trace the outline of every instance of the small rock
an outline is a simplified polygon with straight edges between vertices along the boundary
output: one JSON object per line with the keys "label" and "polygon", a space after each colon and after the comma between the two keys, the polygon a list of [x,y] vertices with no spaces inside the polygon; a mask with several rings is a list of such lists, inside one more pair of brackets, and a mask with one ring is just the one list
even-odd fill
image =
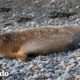
{"label": "small rock", "polygon": [[36,74],[34,74],[32,78],[38,78],[38,75]]}
{"label": "small rock", "polygon": [[69,64],[71,64],[75,63],[76,59],[75,61],[73,57],[72,59],[69,60]]}
{"label": "small rock", "polygon": [[62,80],[61,77],[59,77],[55,80]]}

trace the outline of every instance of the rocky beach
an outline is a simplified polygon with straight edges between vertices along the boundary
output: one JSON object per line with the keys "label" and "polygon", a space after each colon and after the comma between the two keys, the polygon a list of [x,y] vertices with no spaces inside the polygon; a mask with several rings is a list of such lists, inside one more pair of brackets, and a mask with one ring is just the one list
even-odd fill
{"label": "rocky beach", "polygon": [[[3,33],[8,32],[12,32],[17,30],[24,29],[30,27],[35,27],[52,26],[58,25],[71,24],[76,24],[80,25],[80,1],[78,0],[0,0],[0,32]],[[51,53],[46,56],[42,56],[40,55],[30,60],[25,62],[23,61],[18,61],[14,59],[10,59],[6,57],[4,57],[0,58],[0,71],[4,70],[4,71],[9,73],[9,75],[7,76],[0,76],[0,80],[79,80],[80,78],[80,50],[79,48],[74,51],[63,52],[55,53]]]}

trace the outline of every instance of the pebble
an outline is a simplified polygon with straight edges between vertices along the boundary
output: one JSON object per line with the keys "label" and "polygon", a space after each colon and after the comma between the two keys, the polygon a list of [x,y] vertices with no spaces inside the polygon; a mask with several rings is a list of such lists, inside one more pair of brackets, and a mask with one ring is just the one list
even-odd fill
{"label": "pebble", "polygon": [[34,65],[32,64],[28,66],[28,69],[30,69],[34,67]]}
{"label": "pebble", "polygon": [[72,59],[69,60],[69,64],[71,64],[75,63],[76,59],[75,61],[73,57]]}
{"label": "pebble", "polygon": [[39,71],[44,72],[49,71],[45,68],[43,68]]}
{"label": "pebble", "polygon": [[77,57],[76,60],[79,61],[80,61],[80,57]]}
{"label": "pebble", "polygon": [[38,75],[36,74],[34,74],[32,78],[38,78]]}
{"label": "pebble", "polygon": [[38,66],[40,69],[43,68],[43,64],[39,64]]}
{"label": "pebble", "polygon": [[54,80],[50,78],[47,78],[49,79],[45,79],[48,80]]}
{"label": "pebble", "polygon": [[61,76],[56,79],[57,80],[62,80],[61,77]]}

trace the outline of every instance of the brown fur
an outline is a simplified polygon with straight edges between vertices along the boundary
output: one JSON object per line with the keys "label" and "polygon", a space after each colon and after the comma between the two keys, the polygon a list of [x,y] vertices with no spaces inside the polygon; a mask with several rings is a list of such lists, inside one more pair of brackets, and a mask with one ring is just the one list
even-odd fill
{"label": "brown fur", "polygon": [[55,26],[51,27],[38,27],[26,28],[28,29],[13,32],[0,34],[0,54],[4,56],[7,56],[11,58],[15,58],[19,60],[25,60],[26,57],[27,59],[27,55],[33,53],[33,55],[36,54],[42,54],[42,55],[52,51],[54,52],[55,51],[62,51],[67,49],[73,46],[77,47],[79,42],[80,42],[80,27],[76,25],[66,25],[68,26],[58,27],[59,26],[53,27]]}

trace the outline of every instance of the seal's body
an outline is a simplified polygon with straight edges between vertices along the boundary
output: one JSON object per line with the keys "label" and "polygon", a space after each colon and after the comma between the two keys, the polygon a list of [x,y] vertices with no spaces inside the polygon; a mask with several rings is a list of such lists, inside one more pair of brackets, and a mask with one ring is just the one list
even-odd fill
{"label": "seal's body", "polygon": [[48,53],[49,52],[65,51],[65,50],[74,48],[78,47],[80,40],[80,27],[77,25],[68,25],[66,26],[60,26],[62,27],[57,26],[53,27],[55,26],[49,27],[36,27],[26,28],[28,29],[13,32],[0,34],[0,54],[4,56],[7,56],[11,58],[15,58],[19,60],[24,60],[29,57],[26,56],[30,54],[36,55],[34,54],[38,55],[39,54],[44,55]]}

